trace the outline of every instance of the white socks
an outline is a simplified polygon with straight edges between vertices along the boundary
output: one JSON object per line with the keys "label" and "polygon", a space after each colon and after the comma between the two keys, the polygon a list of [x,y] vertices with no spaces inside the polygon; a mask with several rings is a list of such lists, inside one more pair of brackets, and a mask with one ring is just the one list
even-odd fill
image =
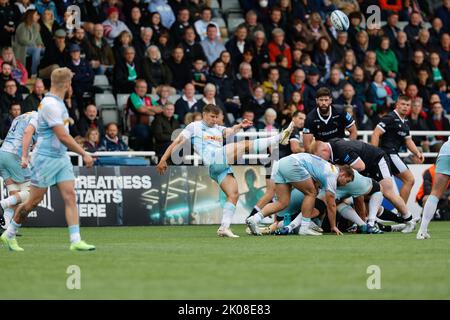
{"label": "white socks", "polygon": [[422,220],[419,233],[420,232],[426,232],[429,224],[433,217],[436,211],[439,200],[436,196],[432,195],[430,195],[427,200],[424,207],[422,218]]}
{"label": "white socks", "polygon": [[381,206],[384,197],[383,196],[381,192],[375,192],[371,197],[369,201],[369,207],[368,224],[373,227],[374,226],[378,211]]}
{"label": "white socks", "polygon": [[359,216],[353,208],[347,204],[341,203],[342,204],[338,205],[337,210],[341,215],[344,218],[352,222],[358,224],[356,225],[361,226],[365,225],[365,223]]}
{"label": "white socks", "polygon": [[17,224],[14,220],[11,220],[11,222],[6,231],[5,232],[8,239],[14,239],[18,231],[21,226],[21,224]]}
{"label": "white socks", "polygon": [[223,209],[223,215],[221,224],[221,228],[227,229],[230,227],[232,219],[234,215],[236,208],[236,206],[230,202],[226,202]]}
{"label": "white socks", "polygon": [[286,227],[289,229],[289,233],[290,232],[295,229],[302,224],[302,219],[303,217],[301,213]]}
{"label": "white socks", "polygon": [[253,139],[252,147],[254,153],[257,154],[260,152],[264,151],[264,152],[270,147],[273,145],[277,145],[279,143],[280,139],[280,135],[278,133],[277,135],[267,138],[262,138],[254,140]]}
{"label": "white socks", "polygon": [[256,213],[253,217],[253,218],[256,224],[258,224],[265,218],[263,214],[260,212]]}
{"label": "white socks", "polygon": [[[301,217],[301,222],[300,231],[302,231],[306,232],[309,228],[311,222],[311,218],[309,218]],[[295,219],[294,220],[295,222]]]}
{"label": "white socks", "polygon": [[11,207],[17,204],[18,202],[18,201],[15,195],[12,195],[5,199],[0,201],[0,204],[3,209],[6,209]]}

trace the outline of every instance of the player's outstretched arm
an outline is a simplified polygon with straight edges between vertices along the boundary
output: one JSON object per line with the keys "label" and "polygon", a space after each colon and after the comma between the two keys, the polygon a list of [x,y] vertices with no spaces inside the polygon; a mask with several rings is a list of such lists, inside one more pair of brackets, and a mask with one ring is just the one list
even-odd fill
{"label": "player's outstretched arm", "polygon": [[224,132],[224,138],[228,138],[230,136],[235,134],[241,130],[242,129],[244,129],[253,125],[253,122],[250,121],[246,119],[245,118],[242,122],[230,128],[225,129]]}
{"label": "player's outstretched arm", "polygon": [[331,229],[331,231],[336,233],[338,235],[342,235],[342,232],[337,228],[336,223],[336,202],[334,194],[328,191],[327,190],[325,198],[327,209],[328,217]]}
{"label": "player's outstretched arm", "polygon": [[425,159],[424,158],[423,154],[419,151],[412,138],[411,137],[407,137],[405,141],[407,149],[413,153],[419,160],[419,163],[423,163]]}
{"label": "player's outstretched arm", "polygon": [[185,143],[186,139],[181,133],[172,143],[166,150],[165,152],[161,158],[156,168],[159,174],[164,174],[167,169],[168,165],[167,166],[167,161],[171,155],[174,149],[181,145]]}
{"label": "player's outstretched arm", "polygon": [[57,138],[70,150],[82,156],[86,167],[92,167],[93,163],[94,162],[92,158],[74,139],[66,130],[64,126],[65,125],[57,125],[52,128]]}
{"label": "player's outstretched arm", "polygon": [[21,166],[22,168],[26,168],[28,166],[29,160],[29,148],[31,144],[32,140],[32,138],[35,132],[35,128],[32,124],[28,125],[24,132],[22,143],[22,147]]}
{"label": "player's outstretched arm", "polygon": [[379,142],[380,138],[384,133],[384,131],[378,126],[376,126],[373,132],[371,139],[371,144],[376,147],[380,146],[379,145]]}

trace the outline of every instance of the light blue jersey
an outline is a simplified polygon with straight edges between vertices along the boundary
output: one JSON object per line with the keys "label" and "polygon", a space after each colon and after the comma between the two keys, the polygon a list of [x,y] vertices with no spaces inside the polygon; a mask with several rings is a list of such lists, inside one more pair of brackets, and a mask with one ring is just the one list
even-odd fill
{"label": "light blue jersey", "polygon": [[[350,197],[354,197],[355,198],[364,195],[368,194],[372,188],[372,179],[361,175],[356,170],[352,170],[354,171],[354,180],[350,182],[344,186],[338,186],[337,188],[336,197],[335,195],[336,200],[343,200]],[[320,190],[318,198],[323,199],[325,195],[325,191]]]}
{"label": "light blue jersey", "polygon": [[[37,127],[38,117],[38,112],[34,111],[33,112],[29,112],[16,117],[12,123],[7,135],[0,150],[5,152],[12,153],[16,155],[20,158],[22,157],[22,150],[23,138],[25,130],[29,125],[32,125],[36,131]],[[36,134],[34,134],[32,142],[34,143],[36,138]],[[32,144],[30,144],[30,149],[31,151]]]}
{"label": "light blue jersey", "polygon": [[444,143],[440,150],[436,163],[436,173],[439,173],[444,174],[450,176],[450,136],[449,139],[446,143]]}
{"label": "light blue jersey", "polygon": [[37,136],[37,143],[35,149],[35,154],[51,157],[55,157],[60,158],[66,156],[67,148],[56,136],[53,131],[53,127],[60,125],[63,125],[69,134],[69,115],[63,100],[53,94],[47,93],[39,105]]}
{"label": "light blue jersey", "polygon": [[272,178],[276,184],[285,184],[304,181],[310,178],[320,183],[323,188],[335,195],[337,186],[337,179],[339,172],[338,168],[335,166],[317,156],[305,153],[298,153],[283,158],[273,165]]}
{"label": "light blue jersey", "polygon": [[447,142],[445,142],[442,146],[440,150],[439,155],[446,156],[450,156],[450,137],[449,137]]}
{"label": "light blue jersey", "polygon": [[190,139],[196,153],[202,157],[203,162],[205,165],[218,164],[226,164],[225,154],[223,146],[224,136],[224,131],[226,127],[215,125],[213,127],[209,127],[204,121],[201,120],[190,123],[180,134],[187,139]]}

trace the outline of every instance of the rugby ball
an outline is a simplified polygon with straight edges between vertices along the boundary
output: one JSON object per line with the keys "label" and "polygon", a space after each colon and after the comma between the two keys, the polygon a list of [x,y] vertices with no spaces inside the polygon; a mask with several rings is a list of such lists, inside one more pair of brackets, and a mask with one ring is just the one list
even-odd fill
{"label": "rugby ball", "polygon": [[336,30],[341,31],[346,31],[349,27],[349,20],[346,14],[343,12],[339,10],[336,10],[332,12],[330,17],[332,25],[333,25]]}

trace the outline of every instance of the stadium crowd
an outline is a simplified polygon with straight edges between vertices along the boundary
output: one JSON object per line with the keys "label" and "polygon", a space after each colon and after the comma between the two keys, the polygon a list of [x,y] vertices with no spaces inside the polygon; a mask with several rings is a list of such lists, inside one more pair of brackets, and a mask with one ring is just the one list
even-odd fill
{"label": "stadium crowd", "polygon": [[[201,117],[202,108],[208,104],[218,105],[223,111],[223,124],[228,125],[247,119],[254,122],[254,126],[245,130],[278,130],[288,125],[294,112],[299,111],[306,114],[315,109],[315,94],[320,87],[329,87],[335,106],[340,105],[355,118],[358,130],[372,130],[383,116],[391,111],[399,95],[405,94],[413,100],[409,117],[411,130],[449,130],[450,96],[448,89],[450,85],[450,0],[432,1],[252,0],[239,0],[244,21],[234,28],[219,25],[220,18],[226,18],[226,10],[210,9],[212,1],[204,0],[65,0],[0,0],[0,109],[0,138],[4,138],[14,118],[20,114],[37,109],[49,85],[50,74],[55,68],[65,66],[74,71],[73,86],[65,100],[71,119],[71,134],[88,150],[156,150],[160,156],[169,145],[173,131]],[[127,120],[119,123],[103,123],[95,103],[95,96],[106,89],[93,85],[96,74],[108,77],[112,94],[129,94],[123,116]],[[328,17],[334,9],[341,9],[349,16],[350,28],[346,33],[335,30]],[[364,27],[367,19],[366,8],[372,4],[380,5],[385,25]],[[414,137],[414,142],[424,151],[436,151],[447,138],[439,137]],[[81,28],[68,29],[71,16],[66,8],[77,4],[81,10]],[[399,28],[399,21],[404,23],[404,28]],[[127,144],[121,137],[128,136]]]}

